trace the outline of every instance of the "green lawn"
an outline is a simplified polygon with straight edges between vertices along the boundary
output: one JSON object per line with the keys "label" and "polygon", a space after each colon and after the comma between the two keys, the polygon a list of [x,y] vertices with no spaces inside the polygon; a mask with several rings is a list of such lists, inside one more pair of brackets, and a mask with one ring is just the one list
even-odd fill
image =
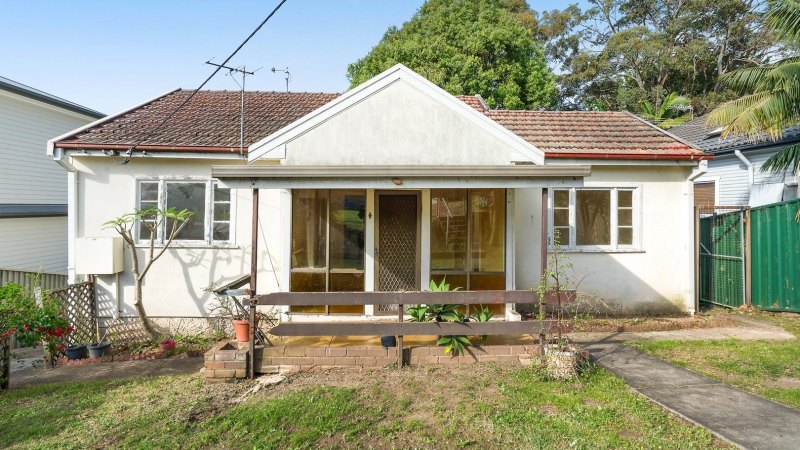
{"label": "green lawn", "polygon": [[[730,340],[685,341],[642,341],[627,343],[632,347],[691,370],[795,408],[800,408],[800,339],[792,341],[744,341]],[[800,316],[777,314],[765,312],[749,312],[748,315],[771,322],[784,328],[795,335],[800,337]]]}
{"label": "green lawn", "polygon": [[602,370],[593,369],[577,382],[543,381],[536,370],[484,365],[475,367],[387,370],[371,372],[335,371],[297,375],[281,385],[264,389],[237,405],[231,400],[239,397],[248,385],[205,385],[198,375],[173,376],[141,380],[61,384],[14,390],[0,395],[0,448],[87,448],[105,447],[146,448],[173,447],[196,448],[594,448],[713,448],[721,445],[705,430],[682,422],[628,389],[621,380]]}

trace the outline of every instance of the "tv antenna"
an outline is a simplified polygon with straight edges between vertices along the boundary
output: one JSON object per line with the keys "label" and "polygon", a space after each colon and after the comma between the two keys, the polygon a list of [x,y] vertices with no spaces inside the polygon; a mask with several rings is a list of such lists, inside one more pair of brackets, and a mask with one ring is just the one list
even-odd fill
{"label": "tv antenna", "polygon": [[[240,156],[244,156],[243,148],[244,138],[244,126],[245,104],[245,84],[247,75],[254,75],[256,71],[261,69],[257,69],[254,71],[247,71],[245,66],[237,67],[232,67],[221,64],[212,63],[210,59],[206,64],[229,70],[228,71],[228,75],[239,85],[241,92],[240,115]],[[234,72],[242,75],[242,79],[241,85],[233,76]]]}
{"label": "tv antenna", "polygon": [[279,69],[274,67],[270,70],[274,73],[280,72],[284,74],[285,75],[286,91],[288,94],[289,90],[289,83],[291,79],[291,75],[288,66],[284,69]]}

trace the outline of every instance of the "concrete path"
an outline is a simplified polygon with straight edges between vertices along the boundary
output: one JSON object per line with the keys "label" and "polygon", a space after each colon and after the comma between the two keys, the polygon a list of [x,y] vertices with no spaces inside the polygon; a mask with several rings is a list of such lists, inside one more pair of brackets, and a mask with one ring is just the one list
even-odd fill
{"label": "concrete path", "polygon": [[53,369],[31,368],[12,372],[10,379],[10,389],[36,385],[62,382],[79,381],[87,381],[135,378],[192,373],[199,371],[205,360],[201,357],[185,357],[150,360],[98,363],[70,366],[61,366]]}
{"label": "concrete path", "polygon": [[705,427],[720,438],[747,449],[800,449],[800,411],[745,392],[635,350],[618,343],[599,342],[585,346],[597,363],[625,380],[632,388],[681,417]]}

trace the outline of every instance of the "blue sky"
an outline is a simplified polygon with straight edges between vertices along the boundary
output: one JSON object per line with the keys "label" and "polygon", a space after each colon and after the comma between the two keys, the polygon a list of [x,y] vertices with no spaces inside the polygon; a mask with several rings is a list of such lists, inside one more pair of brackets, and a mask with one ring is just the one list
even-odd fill
{"label": "blue sky", "polygon": [[[0,75],[106,113],[114,113],[178,87],[195,89],[213,69],[203,63],[211,57],[221,63],[276,5],[279,0],[160,0],[115,1],[79,0],[10,0],[4,3],[0,23]],[[347,65],[366,54],[378,41],[389,26],[402,24],[421,6],[423,0],[289,0],[230,63],[254,68],[264,67],[254,76],[248,78],[247,90],[284,90],[283,76],[270,72],[271,67],[289,67],[292,74],[291,91],[342,92],[348,85],[345,75]],[[238,90],[236,84],[220,72],[206,88]],[[528,0],[535,10],[546,10],[564,7],[567,2]]]}

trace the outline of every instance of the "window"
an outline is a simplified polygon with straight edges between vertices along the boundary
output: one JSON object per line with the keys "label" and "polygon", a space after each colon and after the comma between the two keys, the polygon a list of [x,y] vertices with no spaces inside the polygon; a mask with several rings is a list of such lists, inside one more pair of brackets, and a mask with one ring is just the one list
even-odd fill
{"label": "window", "polygon": [[[161,209],[175,208],[177,210],[189,209],[193,214],[189,221],[175,237],[175,242],[211,244],[231,243],[232,222],[231,217],[232,206],[230,189],[219,186],[217,182],[212,180],[143,180],[138,183],[138,209],[156,208]],[[144,224],[153,223],[154,219],[148,219],[141,222],[138,228],[138,242],[146,242],[150,241],[150,229]],[[156,231],[156,242],[162,243],[168,238],[173,224],[170,222],[161,224]]]}
{"label": "window", "polygon": [[639,228],[636,211],[638,210],[637,188],[582,188],[576,189],[553,190],[551,204],[551,216],[550,245],[557,239],[559,244],[566,249],[615,249],[636,248],[638,244]]}
{"label": "window", "polygon": [[[506,194],[504,189],[431,189],[431,279],[438,283],[445,277],[452,289],[459,288],[463,290],[505,290],[505,258]],[[502,312],[502,305],[492,305],[490,309],[497,313]]]}
{"label": "window", "polygon": [[[291,248],[292,256],[290,286],[291,292],[347,292],[364,290],[365,238],[366,191],[336,190],[292,190],[292,229]],[[363,314],[363,306],[319,305],[315,306],[292,306],[291,311],[295,313],[334,314]]]}

